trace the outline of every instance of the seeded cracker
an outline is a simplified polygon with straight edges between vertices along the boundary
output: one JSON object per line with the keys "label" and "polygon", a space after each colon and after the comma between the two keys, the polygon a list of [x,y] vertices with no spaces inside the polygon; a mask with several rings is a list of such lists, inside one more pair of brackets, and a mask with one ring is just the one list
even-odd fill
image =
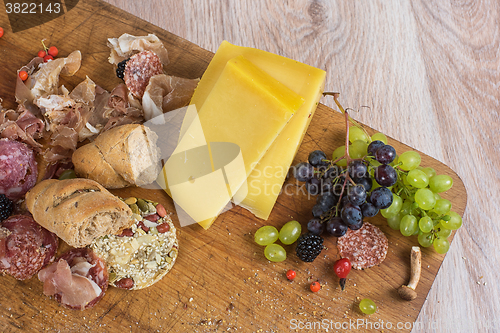
{"label": "seeded cracker", "polygon": [[169,216],[158,219],[155,223],[159,225],[168,224],[169,230],[163,233],[157,231],[163,229],[160,227],[144,227],[145,217],[157,213],[151,202],[147,201],[148,211],[140,211],[140,214],[132,214],[135,222],[128,231],[132,236],[128,236],[109,235],[96,239],[90,246],[106,263],[108,267],[109,277],[109,284],[115,287],[118,282],[123,279],[132,279],[134,283],[130,290],[136,290],[145,288],[150,286],[162,279],[170,270],[174,264],[178,253],[178,241],[176,235],[176,230]]}
{"label": "seeded cracker", "polygon": [[354,231],[349,229],[343,237],[338,238],[337,245],[341,258],[348,258],[351,262],[352,267],[359,270],[372,267],[383,262],[387,254],[388,246],[388,240],[384,233],[377,227],[365,221],[360,229]]}

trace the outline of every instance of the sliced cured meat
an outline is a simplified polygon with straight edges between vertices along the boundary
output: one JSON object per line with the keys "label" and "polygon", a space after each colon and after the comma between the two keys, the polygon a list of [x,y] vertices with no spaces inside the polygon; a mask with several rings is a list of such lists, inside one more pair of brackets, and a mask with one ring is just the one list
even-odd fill
{"label": "sliced cured meat", "polygon": [[144,123],[143,111],[135,106],[132,106],[131,99],[133,96],[129,94],[126,84],[118,84],[111,92],[102,116],[104,121],[100,124],[104,125],[101,131],[106,131],[115,127],[127,124]]}
{"label": "sliced cured meat", "polygon": [[25,70],[29,75],[25,82],[17,75],[15,96],[18,103],[29,110],[37,117],[41,117],[40,110],[33,102],[40,96],[45,96],[58,93],[60,87],[59,80],[59,75],[72,76],[79,70],[81,63],[81,55],[80,51],[74,51],[65,58],[58,58],[48,62],[44,63],[42,58],[38,57],[34,58],[31,62],[17,71]]}
{"label": "sliced cured meat", "polygon": [[30,90],[34,83],[35,82],[31,75],[24,81],[20,78],[19,73],[21,71],[25,71],[28,73],[34,73],[38,69],[40,65],[44,63],[43,58],[39,57],[35,57],[26,65],[20,68],[17,72],[17,78],[16,83],[15,94],[16,102],[20,105],[26,108],[32,112],[36,116],[40,116],[40,111],[33,103],[34,97]]}
{"label": "sliced cured meat", "polygon": [[115,110],[119,112],[124,114],[129,106],[128,95],[128,90],[126,84],[118,84],[111,92],[107,103],[108,109],[108,114],[106,114],[106,118],[110,118],[112,110]]}
{"label": "sliced cured meat", "polygon": [[[90,106],[88,115],[85,117],[86,121],[82,129],[78,132],[79,136],[78,142],[84,141],[86,139],[92,140],[95,139],[107,122],[103,115],[110,96],[109,92],[95,84],[93,90],[94,94],[92,99],[89,98],[89,92],[92,88],[91,82],[87,82],[86,81],[86,86],[81,84],[74,89],[70,95],[78,101],[83,101]],[[79,88],[88,87],[81,94],[78,89]],[[78,96],[82,94],[82,97]],[[90,79],[85,80],[90,81]]]}
{"label": "sliced cured meat", "polygon": [[0,192],[6,195],[10,200],[15,201],[23,197],[25,193],[35,185],[38,173],[34,153],[28,146],[20,142],[7,139],[0,139]]}
{"label": "sliced cured meat", "polygon": [[34,100],[41,96],[56,94],[59,88],[59,75],[71,76],[75,74],[80,68],[82,58],[80,51],[74,51],[65,58],[58,58],[42,64],[30,77],[32,86],[30,90]]}
{"label": "sliced cured meat", "polygon": [[200,79],[188,79],[162,74],[150,78],[149,83],[143,95],[142,102],[145,120],[149,120],[166,112],[180,108],[189,104],[195,89]]}
{"label": "sliced cured meat", "polygon": [[[69,162],[73,153],[76,149],[78,142],[88,138],[91,139],[97,136],[104,125],[95,122],[96,118],[102,117],[109,93],[99,87],[91,80],[88,78],[75,87],[72,92],[68,94],[58,95],[53,94],[39,97],[34,102],[40,109],[46,124],[45,138],[49,141],[49,148],[44,152],[43,157],[46,162],[53,164],[57,162]],[[89,123],[89,121],[94,122],[94,124]]]}
{"label": "sliced cured meat", "polygon": [[89,308],[95,305],[104,295],[108,285],[109,278],[105,262],[101,259],[89,248],[79,248],[70,250],[64,254],[54,263],[41,270],[38,274],[38,278],[44,283],[44,294],[48,296],[54,296],[57,301],[68,308],[81,310]]}
{"label": "sliced cured meat", "polygon": [[49,179],[53,178],[54,179],[59,179],[59,178],[63,172],[74,168],[73,163],[69,162],[70,163],[65,163],[58,162],[50,164],[49,164],[46,169],[42,179],[41,180]]}
{"label": "sliced cured meat", "polygon": [[35,274],[43,267],[53,261],[58,245],[58,239],[56,235],[48,231],[36,223],[31,216],[24,215],[14,215],[3,221],[0,225],[0,272],[4,274],[8,274],[19,280],[24,280],[30,278]]}
{"label": "sliced cured meat", "polygon": [[41,138],[43,133],[44,125],[43,121],[34,115],[20,104],[17,110],[5,110],[0,113],[0,137],[7,138],[13,140],[18,140],[27,144],[38,152],[42,146],[36,140]]}
{"label": "sliced cured meat", "polygon": [[149,34],[146,36],[134,36],[126,33],[117,38],[108,38],[108,46],[112,50],[108,60],[111,64],[116,65],[120,62],[130,57],[132,54],[147,50],[152,51],[160,58],[163,65],[166,66],[169,64],[168,53],[163,44],[157,36],[153,34]]}
{"label": "sliced cured meat", "polygon": [[386,256],[388,248],[388,240],[384,233],[377,227],[365,221],[363,225],[359,230],[351,230],[350,228],[344,236],[338,238],[337,244],[340,255],[343,258],[348,258],[351,262],[352,267],[356,269],[365,269],[382,263]]}
{"label": "sliced cured meat", "polygon": [[126,65],[124,73],[124,81],[131,94],[136,97],[141,98],[142,97],[151,77],[155,75],[163,74],[163,68],[159,57],[153,51],[143,51],[132,56]]}

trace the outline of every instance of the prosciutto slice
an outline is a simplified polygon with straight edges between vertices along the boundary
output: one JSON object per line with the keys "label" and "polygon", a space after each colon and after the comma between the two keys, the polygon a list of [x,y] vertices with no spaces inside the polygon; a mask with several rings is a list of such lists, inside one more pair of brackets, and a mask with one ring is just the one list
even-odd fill
{"label": "prosciutto slice", "polygon": [[95,282],[88,278],[72,271],[67,261],[63,259],[59,259],[58,262],[53,264],[45,269],[41,270],[38,275],[39,279],[45,284],[43,288],[45,296],[53,296],[56,294],[61,294],[61,303],[71,306],[83,308],[94,299],[98,297],[102,291]]}
{"label": "prosciutto slice", "polygon": [[102,131],[105,131],[118,126],[126,124],[142,123],[144,120],[143,110],[131,105],[130,95],[125,84],[120,84],[114,88],[111,93],[106,107],[105,108],[103,115],[104,120],[106,121]]}
{"label": "prosciutto slice", "polygon": [[128,58],[135,53],[148,50],[157,54],[164,66],[168,65],[169,62],[168,53],[163,44],[157,36],[153,34],[149,34],[146,36],[135,36],[125,33],[118,38],[108,38],[108,45],[111,49],[111,53],[108,60],[111,64],[116,65],[120,62]]}
{"label": "prosciutto slice", "polygon": [[65,58],[60,58],[44,63],[42,58],[37,57],[30,61],[31,62],[17,71],[24,70],[29,74],[27,80],[23,81],[17,76],[15,96],[17,102],[25,107],[38,117],[40,116],[40,111],[34,103],[35,100],[40,97],[59,93],[59,75],[73,76],[79,70],[81,63],[81,55],[80,51],[74,51]]}
{"label": "prosciutto slice", "polygon": [[87,248],[80,248],[71,250],[62,255],[58,261],[43,269],[38,274],[38,279],[44,283],[43,291],[46,296],[54,296],[57,301],[68,308],[81,310],[89,308],[95,305],[104,295],[108,285],[109,279],[104,261],[95,255],[93,251]]}
{"label": "prosciutto slice", "polygon": [[[70,161],[72,154],[76,149],[78,143],[86,139],[92,139],[99,134],[104,125],[100,125],[99,121],[102,117],[101,115],[105,112],[104,107],[110,94],[98,86],[88,77],[74,88],[72,92],[68,94],[58,95],[49,95],[35,99],[35,105],[38,106],[45,121],[46,137],[49,143],[49,147],[44,154],[44,160],[52,164],[59,162],[65,163]],[[89,123],[94,121],[94,125]]]}
{"label": "prosciutto slice", "polygon": [[142,98],[142,105],[143,107],[145,120],[149,120],[166,112],[174,110],[184,106],[188,105],[190,101],[195,89],[198,85],[199,79],[188,79],[162,74],[151,77]]}
{"label": "prosciutto slice", "polygon": [[32,85],[30,89],[34,100],[39,97],[58,93],[59,85],[59,76],[61,75],[72,76],[79,70],[82,60],[80,51],[74,51],[65,58],[60,58],[41,64],[40,68],[30,76]]}
{"label": "prosciutto slice", "polygon": [[44,126],[44,122],[35,116],[27,109],[20,104],[17,110],[5,110],[0,112],[0,137],[14,140],[18,140],[27,144],[37,151],[39,151],[42,145],[35,140],[42,138]]}

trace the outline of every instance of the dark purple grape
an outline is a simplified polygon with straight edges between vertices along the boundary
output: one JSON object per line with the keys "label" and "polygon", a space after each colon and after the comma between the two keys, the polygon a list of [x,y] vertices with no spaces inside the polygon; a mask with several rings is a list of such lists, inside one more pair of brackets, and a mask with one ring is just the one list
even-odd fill
{"label": "dark purple grape", "polygon": [[335,165],[330,167],[325,171],[325,172],[323,176],[325,179],[328,178],[334,179],[335,178],[341,174],[342,170],[339,166]]}
{"label": "dark purple grape", "polygon": [[306,162],[302,162],[298,164],[297,164],[294,169],[294,175],[297,180],[301,182],[305,182],[310,179],[313,178],[314,174],[314,167],[308,163]]}
{"label": "dark purple grape", "polygon": [[352,230],[356,230],[360,229],[363,225],[363,221],[362,219],[358,221],[357,221],[354,223],[349,225],[348,228]]}
{"label": "dark purple grape", "polygon": [[386,145],[383,142],[379,140],[374,140],[376,141],[373,141],[368,145],[367,152],[369,156],[375,156],[376,151],[380,148]]}
{"label": "dark purple grape", "polygon": [[330,219],[326,224],[326,229],[328,233],[336,237],[340,237],[344,236],[347,231],[348,227],[347,226],[340,217],[337,216]]}
{"label": "dark purple grape", "polygon": [[360,185],[364,187],[366,192],[369,192],[372,188],[373,182],[371,178],[369,177],[363,177],[365,178],[354,179],[353,181],[358,185]]}
{"label": "dark purple grape", "polygon": [[322,184],[321,180],[315,177],[308,179],[305,184],[307,190],[309,194],[314,195],[318,195],[321,191]]}
{"label": "dark purple grape", "polygon": [[325,178],[323,179],[322,180],[322,193],[333,193],[333,188],[334,184],[333,183],[333,179],[329,178]]}
{"label": "dark purple grape", "polygon": [[392,162],[396,156],[396,152],[394,148],[392,146],[388,145],[384,145],[384,146],[379,148],[375,153],[375,157],[377,161],[383,164],[388,164]]}
{"label": "dark purple grape", "polygon": [[312,214],[315,218],[319,218],[325,213],[328,211],[328,208],[325,208],[323,205],[317,204],[313,206],[312,210]]}
{"label": "dark purple grape", "polygon": [[351,161],[348,167],[348,171],[351,178],[361,178],[366,177],[367,173],[367,166],[363,161],[359,160],[354,160],[352,161]]}
{"label": "dark purple grape", "polygon": [[389,187],[395,184],[397,180],[397,173],[395,169],[391,166],[389,165],[379,165],[375,170],[374,177],[376,182],[380,185],[385,187]]}
{"label": "dark purple grape", "polygon": [[361,223],[362,221],[362,215],[360,207],[353,204],[349,202],[345,204],[344,205],[341,211],[341,217],[345,224],[349,225],[347,226],[354,225],[358,225],[360,221]]}
{"label": "dark purple grape", "polygon": [[311,164],[314,167],[327,166],[328,164],[329,163],[323,160],[327,160],[326,154],[323,151],[319,150],[315,150],[309,154],[308,160],[310,165]]}
{"label": "dark purple grape", "polygon": [[381,187],[374,189],[371,193],[370,197],[370,201],[375,207],[379,209],[383,209],[387,208],[392,204],[393,198],[392,191],[385,187]]}
{"label": "dark purple grape", "polygon": [[350,203],[349,199],[347,195],[347,193],[344,193],[342,198],[341,201],[341,205],[343,208],[346,204]]}
{"label": "dark purple grape", "polygon": [[360,185],[355,186],[349,187],[348,197],[350,202],[358,207],[366,201],[367,194],[364,187]]}
{"label": "dark purple grape", "polygon": [[379,210],[379,209],[374,206],[371,202],[365,202],[360,206],[362,214],[365,217],[372,217],[378,214]]}
{"label": "dark purple grape", "polygon": [[321,220],[317,218],[312,218],[307,224],[307,228],[309,232],[315,235],[319,236],[323,233],[324,229],[324,225],[325,224],[321,223]]}
{"label": "dark purple grape", "polygon": [[320,205],[326,209],[327,210],[334,206],[336,203],[335,196],[330,192],[325,192],[327,193],[323,193],[317,197],[317,199],[316,203]]}

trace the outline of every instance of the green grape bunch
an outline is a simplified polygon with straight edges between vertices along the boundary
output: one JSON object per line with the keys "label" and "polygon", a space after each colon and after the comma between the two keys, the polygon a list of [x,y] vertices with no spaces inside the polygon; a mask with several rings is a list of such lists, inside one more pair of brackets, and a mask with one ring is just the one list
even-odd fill
{"label": "green grape bunch", "polygon": [[421,167],[421,156],[416,151],[406,151],[396,158],[394,165],[395,169],[398,175],[396,183],[392,186],[393,204],[380,212],[387,220],[388,225],[393,229],[398,230],[405,236],[417,235],[418,243],[424,247],[433,246],[437,253],[443,254],[448,251],[450,244],[448,239],[453,230],[459,229],[462,224],[462,217],[452,210],[452,205],[449,200],[441,198],[440,194],[451,189],[453,185],[453,179],[448,175],[438,175],[432,167]]}
{"label": "green grape bunch", "polygon": [[[318,195],[318,200],[312,211],[313,219],[308,222],[308,231],[319,236],[325,230],[333,236],[342,237],[348,228],[355,230],[362,225],[362,218],[375,216],[379,211],[392,229],[399,230],[405,237],[416,236],[420,245],[426,247],[433,245],[436,252],[443,254],[449,250],[449,235],[462,226],[462,217],[452,210],[452,205],[449,200],[441,198],[440,194],[452,189],[453,179],[448,175],[438,175],[433,168],[421,166],[421,155],[414,151],[407,151],[398,156],[395,149],[389,144],[386,135],[379,133],[369,136],[364,129],[356,124],[349,128],[346,143],[333,151],[331,161],[323,151],[313,151],[309,156],[309,162],[302,162],[297,167],[296,179],[306,182],[306,187],[310,193]],[[351,222],[348,217],[339,213],[346,203],[359,207],[360,213],[357,221]],[[353,189],[357,190],[360,185],[364,188],[362,195],[349,194]],[[330,177],[328,173],[333,167],[337,168],[334,177]],[[361,170],[362,176],[354,174],[357,169]],[[343,193],[349,200],[342,200]],[[333,196],[334,200],[326,200]]]}
{"label": "green grape bunch", "polygon": [[419,153],[414,151],[407,151],[398,155],[394,147],[388,144],[388,138],[382,133],[376,133],[371,136],[355,121],[351,118],[339,102],[337,93],[324,93],[334,96],[334,101],[345,116],[346,128],[345,144],[335,149],[329,159],[327,153],[320,150],[311,151],[307,161],[301,162],[294,167],[294,175],[297,181],[305,183],[305,187],[309,194],[317,197],[316,204],[312,209],[312,218],[307,224],[307,232],[318,237],[325,233],[335,237],[343,237],[348,229],[357,230],[362,227],[364,219],[380,214],[385,217],[389,226],[407,237],[416,236],[420,245],[426,247],[433,245],[436,252],[443,254],[447,252],[450,244],[448,239],[454,230],[460,229],[462,222],[462,217],[452,210],[452,204],[448,199],[441,198],[440,194],[451,189],[453,185],[453,179],[448,175],[438,175],[433,168],[421,166],[422,159]]}

